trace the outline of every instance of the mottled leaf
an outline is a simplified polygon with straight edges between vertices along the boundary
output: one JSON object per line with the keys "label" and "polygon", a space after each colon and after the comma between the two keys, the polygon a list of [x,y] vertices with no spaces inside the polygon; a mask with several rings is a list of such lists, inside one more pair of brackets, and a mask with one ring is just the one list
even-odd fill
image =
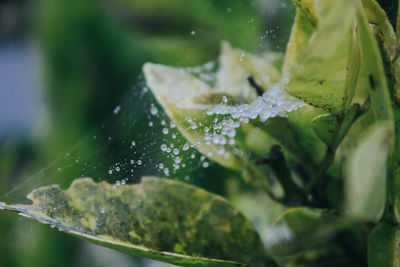
{"label": "mottled leaf", "polygon": [[388,154],[393,136],[393,132],[390,123],[382,124],[372,125],[365,133],[363,137],[359,140],[354,150],[350,155],[345,163],[345,191],[347,211],[351,217],[364,220],[373,221],[377,221],[383,214],[386,197],[386,182]]}
{"label": "mottled leaf", "polygon": [[354,86],[359,68],[359,57],[357,53],[354,53],[356,43],[355,40],[355,5],[343,0],[339,0],[334,6],[327,16],[321,22],[321,24],[317,31],[309,41],[289,70],[290,81],[286,87],[287,91],[291,94],[314,106],[321,107],[333,114],[337,114],[342,113],[352,95],[351,90]]}
{"label": "mottled leaf", "polygon": [[375,227],[370,233],[368,237],[368,265],[371,267],[400,267],[400,229],[396,226],[392,225],[387,222],[382,222]]}
{"label": "mottled leaf", "polygon": [[222,198],[195,187],[183,183],[165,179],[147,177],[139,184],[114,187],[106,182],[94,183],[92,179],[87,178],[75,180],[67,190],[63,190],[57,185],[42,187],[33,191],[28,197],[34,203],[30,205],[9,205],[1,204],[0,209],[15,211],[22,215],[56,227],[65,232],[97,244],[115,249],[125,253],[154,259],[178,265],[189,266],[205,265],[210,266],[236,266],[240,265],[261,266],[268,265],[269,261],[265,253],[259,237],[252,224],[247,221],[245,217]]}

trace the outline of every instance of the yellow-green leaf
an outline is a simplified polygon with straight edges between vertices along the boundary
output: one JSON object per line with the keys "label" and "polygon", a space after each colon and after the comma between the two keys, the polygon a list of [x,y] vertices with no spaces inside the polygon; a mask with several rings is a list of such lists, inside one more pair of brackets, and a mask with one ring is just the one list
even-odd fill
{"label": "yellow-green leaf", "polygon": [[307,45],[301,52],[296,61],[292,63],[289,71],[290,81],[286,87],[287,91],[291,94],[314,106],[321,107],[333,114],[339,114],[343,112],[349,99],[352,95],[351,90],[354,86],[359,68],[359,63],[358,54],[354,52],[356,43],[355,26],[355,5],[344,0],[340,0],[335,4],[330,12],[322,21],[316,32],[309,41]]}
{"label": "yellow-green leaf", "polygon": [[383,214],[386,198],[386,183],[388,154],[391,144],[393,133],[390,123],[373,124],[365,133],[363,137],[359,139],[356,146],[345,163],[345,186],[346,206],[348,215],[354,218],[371,221],[378,221]]}
{"label": "yellow-green leaf", "polygon": [[91,179],[87,178],[75,180],[69,188],[65,190],[56,185],[40,187],[27,196],[32,201],[32,205],[9,205],[1,204],[0,209],[15,211],[24,216],[58,228],[63,231],[91,242],[118,250],[125,253],[154,259],[183,266],[196,266],[200,265],[213,266],[268,266],[269,261],[265,253],[259,237],[251,223],[238,211],[222,198],[200,189],[180,182],[164,179],[145,177],[140,184],[113,186],[105,182],[96,183]]}

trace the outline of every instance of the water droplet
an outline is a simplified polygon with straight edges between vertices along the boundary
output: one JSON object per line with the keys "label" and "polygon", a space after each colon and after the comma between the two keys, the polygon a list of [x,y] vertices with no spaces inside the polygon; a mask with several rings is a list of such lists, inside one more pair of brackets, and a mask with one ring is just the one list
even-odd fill
{"label": "water droplet", "polygon": [[169,176],[169,169],[168,168],[164,168],[164,171],[163,171],[166,176]]}
{"label": "water droplet", "polygon": [[242,63],[244,60],[245,56],[246,56],[244,52],[242,52],[240,58],[239,59]]}
{"label": "water droplet", "polygon": [[187,151],[189,148],[189,144],[187,143],[186,142],[182,148],[183,151]]}
{"label": "water droplet", "polygon": [[116,106],[114,110],[113,111],[113,112],[115,115],[119,113],[121,109],[121,107],[120,106]]}
{"label": "water droplet", "polygon": [[153,115],[157,115],[158,111],[158,109],[156,107],[152,106],[150,110],[150,113]]}
{"label": "water droplet", "polygon": [[169,133],[169,132],[168,128],[163,128],[162,132],[164,133],[162,134],[166,134],[165,135]]}
{"label": "water droplet", "polygon": [[174,161],[177,165],[178,164],[181,162],[181,158],[180,157],[176,157]]}

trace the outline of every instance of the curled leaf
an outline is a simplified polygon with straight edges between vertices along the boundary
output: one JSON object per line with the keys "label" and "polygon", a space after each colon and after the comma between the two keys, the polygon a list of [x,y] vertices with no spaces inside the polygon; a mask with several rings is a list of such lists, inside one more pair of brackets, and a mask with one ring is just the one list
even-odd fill
{"label": "curled leaf", "polygon": [[0,209],[15,211],[24,216],[58,228],[63,231],[91,242],[137,256],[150,258],[178,265],[189,266],[207,265],[212,266],[239,266],[248,264],[252,266],[263,266],[269,262],[265,255],[260,239],[252,224],[247,221],[245,217],[222,198],[195,187],[183,183],[165,179],[145,177],[140,184],[119,186],[115,188],[106,182],[94,183],[92,179],[87,178],[75,180],[68,189],[63,190],[57,185],[38,188],[27,196],[34,203],[30,205],[9,205],[1,204]]}

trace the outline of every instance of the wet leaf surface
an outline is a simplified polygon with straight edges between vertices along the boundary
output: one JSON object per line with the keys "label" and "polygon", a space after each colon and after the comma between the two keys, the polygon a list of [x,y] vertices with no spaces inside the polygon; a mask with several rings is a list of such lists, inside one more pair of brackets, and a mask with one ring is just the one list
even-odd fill
{"label": "wet leaf surface", "polygon": [[269,261],[259,237],[252,224],[237,210],[222,198],[195,187],[180,182],[164,179],[145,177],[140,184],[119,186],[115,188],[106,182],[94,183],[91,178],[76,179],[69,188],[64,190],[57,185],[38,188],[27,196],[34,203],[30,205],[10,205],[0,204],[0,209],[8,210],[17,212],[24,216],[55,227],[65,232],[97,244],[115,249],[128,254],[150,258],[178,265],[189,266],[205,265],[210,266],[239,266],[243,265],[258,266],[268,265]]}

